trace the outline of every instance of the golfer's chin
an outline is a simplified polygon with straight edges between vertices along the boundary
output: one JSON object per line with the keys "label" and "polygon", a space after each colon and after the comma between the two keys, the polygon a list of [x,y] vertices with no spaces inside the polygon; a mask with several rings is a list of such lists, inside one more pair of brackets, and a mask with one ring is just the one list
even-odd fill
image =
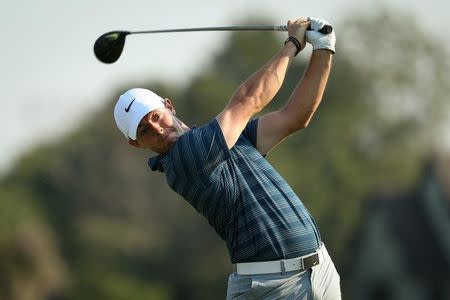
{"label": "golfer's chin", "polygon": [[160,154],[162,154],[168,152],[173,145],[175,144],[179,137],[179,134],[176,132],[171,132],[162,142],[159,146],[158,149],[151,149],[154,151]]}
{"label": "golfer's chin", "polygon": [[180,136],[180,134],[178,132],[174,131],[169,134],[168,135],[165,140],[165,144],[166,143],[169,145],[173,145],[177,141]]}

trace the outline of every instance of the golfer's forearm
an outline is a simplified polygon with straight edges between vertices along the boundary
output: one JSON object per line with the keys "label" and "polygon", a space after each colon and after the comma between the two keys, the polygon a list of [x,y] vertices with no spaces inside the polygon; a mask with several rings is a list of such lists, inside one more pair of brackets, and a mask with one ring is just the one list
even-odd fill
{"label": "golfer's forearm", "polygon": [[287,70],[295,55],[296,49],[292,43],[287,43],[269,62],[256,72],[249,77],[236,91],[232,100],[242,102],[241,104],[251,108],[256,113],[263,109],[273,98],[279,90],[284,80]]}
{"label": "golfer's forearm", "polygon": [[289,112],[289,114],[295,124],[296,129],[303,128],[307,126],[318,107],[321,101],[327,82],[330,73],[332,62],[332,55],[330,51],[326,50],[317,50],[312,53],[310,61],[301,81],[299,83],[294,90],[289,100],[286,108]]}

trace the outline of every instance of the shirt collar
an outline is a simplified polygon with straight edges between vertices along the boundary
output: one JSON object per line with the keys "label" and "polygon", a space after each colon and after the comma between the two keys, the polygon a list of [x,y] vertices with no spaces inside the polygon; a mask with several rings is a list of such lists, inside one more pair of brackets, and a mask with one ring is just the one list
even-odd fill
{"label": "shirt collar", "polygon": [[155,171],[164,172],[164,166],[163,166],[167,161],[167,154],[160,154],[150,158],[148,161],[148,165],[152,171]]}

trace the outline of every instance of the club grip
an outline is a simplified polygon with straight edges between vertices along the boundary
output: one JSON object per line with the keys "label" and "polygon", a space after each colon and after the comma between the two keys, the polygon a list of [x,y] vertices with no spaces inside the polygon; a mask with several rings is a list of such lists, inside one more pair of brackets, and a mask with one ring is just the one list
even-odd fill
{"label": "club grip", "polygon": [[[325,34],[330,34],[333,30],[333,29],[331,25],[325,25],[319,30],[318,30],[320,33]],[[310,24],[307,29],[308,30],[312,30]]]}
{"label": "club grip", "polygon": [[[333,27],[330,25],[324,25],[319,31],[320,33],[325,34],[329,34],[333,31]],[[281,25],[279,26],[275,26],[273,30],[280,31],[287,31],[288,29],[286,25]],[[312,29],[310,25],[309,25],[307,29],[307,30],[311,31]]]}

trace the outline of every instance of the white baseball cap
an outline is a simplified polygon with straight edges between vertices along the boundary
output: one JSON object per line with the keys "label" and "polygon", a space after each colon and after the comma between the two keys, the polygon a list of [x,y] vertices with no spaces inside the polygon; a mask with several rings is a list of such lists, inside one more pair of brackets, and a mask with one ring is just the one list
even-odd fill
{"label": "white baseball cap", "polygon": [[127,91],[119,97],[114,110],[114,116],[117,126],[127,139],[136,140],[136,135],[138,126],[143,117],[153,110],[165,107],[164,106],[164,99],[148,89],[138,88],[134,88]]}

